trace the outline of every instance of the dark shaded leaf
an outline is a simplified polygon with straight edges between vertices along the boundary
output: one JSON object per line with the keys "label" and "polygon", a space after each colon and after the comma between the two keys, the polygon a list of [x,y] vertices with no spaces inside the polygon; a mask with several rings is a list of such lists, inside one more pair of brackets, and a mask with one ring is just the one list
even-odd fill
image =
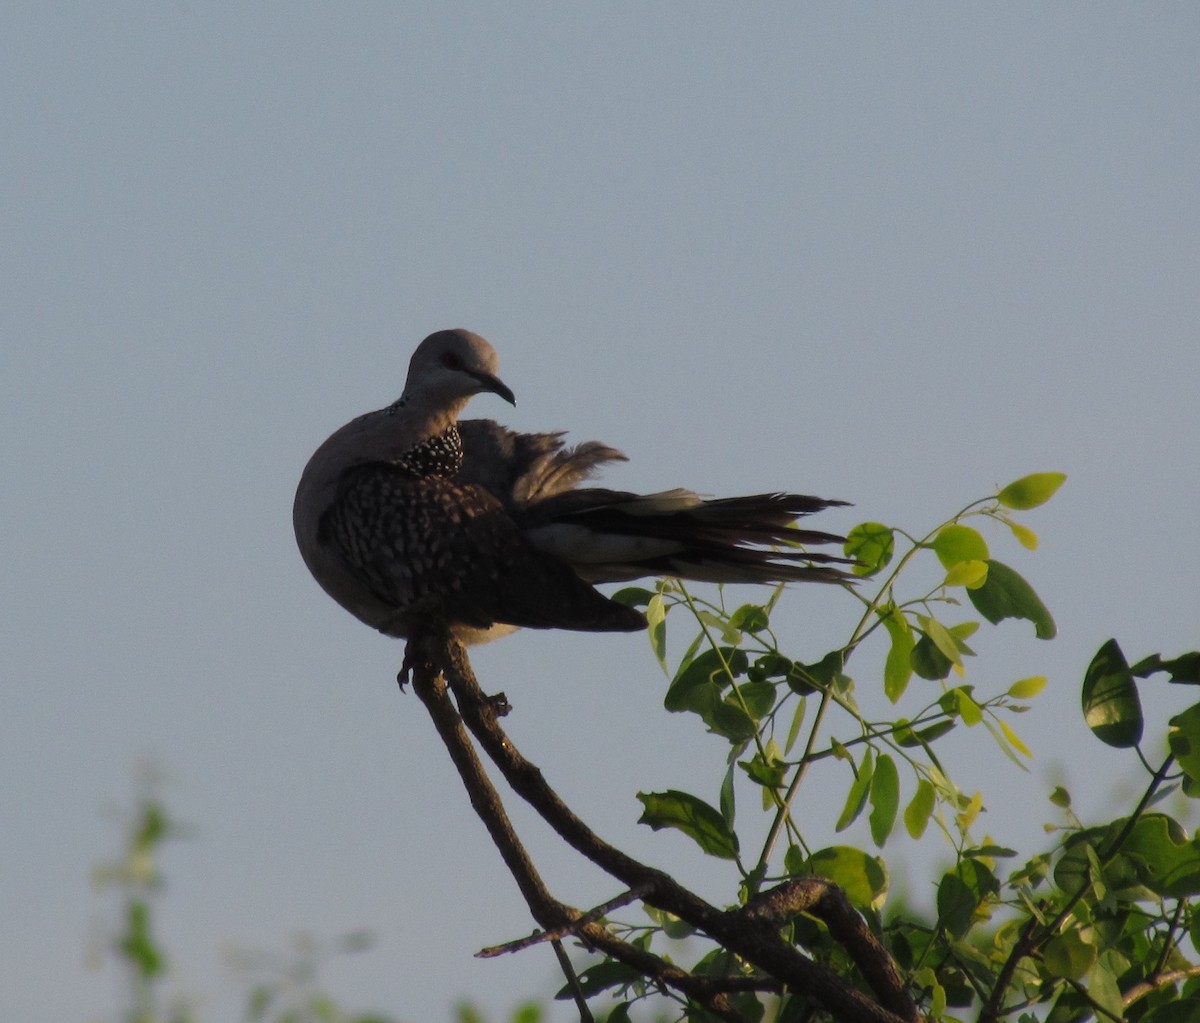
{"label": "dark shaded leaf", "polygon": [[1189,779],[1195,782],[1200,782],[1200,704],[1196,704],[1170,719],[1168,735],[1168,743],[1172,754]]}
{"label": "dark shaded leaf", "polygon": [[841,814],[835,826],[835,831],[839,832],[848,827],[861,813],[866,803],[874,770],[873,752],[869,748],[865,753],[849,791]]}
{"label": "dark shaded leaf", "polygon": [[893,828],[898,811],[899,801],[899,779],[895,763],[889,754],[883,753],[877,759],[875,769],[870,788],[870,799],[872,810],[869,816],[869,821],[872,838],[877,847],[882,847]]}
{"label": "dark shaded leaf", "polygon": [[731,860],[736,860],[739,846],[736,835],[729,828],[720,812],[696,796],[675,789],[657,793],[637,793],[644,807],[644,811],[639,821],[655,830],[673,828],[689,836],[709,855]]}
{"label": "dark shaded leaf", "polygon": [[617,603],[630,607],[646,607],[655,595],[654,591],[639,586],[629,586],[621,589],[611,595],[610,599]]}
{"label": "dark shaded leaf", "polygon": [[711,706],[712,695],[719,693],[731,684],[730,671],[735,678],[745,675],[748,665],[748,657],[744,651],[731,647],[707,648],[679,669],[671,683],[664,699],[664,705],[670,712],[691,711],[698,712]]}
{"label": "dark shaded leaf", "polygon": [[994,625],[1007,618],[1019,618],[1029,620],[1034,624],[1037,638],[1050,639],[1056,635],[1056,626],[1050,613],[1030,585],[1014,570],[998,561],[988,559],[988,575],[982,586],[966,591],[971,602],[983,617]]}
{"label": "dark shaded leaf", "polygon": [[927,633],[923,633],[911,652],[911,663],[914,672],[921,677],[933,681],[939,681],[945,679],[951,671],[952,663],[937,647]]}
{"label": "dark shaded leaf", "polygon": [[[641,973],[632,967],[615,960],[609,960],[590,967],[579,974],[578,981],[585,997],[590,998],[606,990],[631,983],[641,978]],[[568,984],[555,993],[555,1000],[569,1000],[575,996]]]}
{"label": "dark shaded leaf", "polygon": [[1086,671],[1082,689],[1082,709],[1087,725],[1102,742],[1117,748],[1129,748],[1137,745],[1143,735],[1143,718],[1135,683],[1124,656],[1115,639],[1110,639],[1100,648]]}
{"label": "dark shaded leaf", "polygon": [[1129,670],[1137,677],[1146,678],[1158,672],[1166,672],[1170,676],[1168,680],[1173,683],[1190,684],[1200,684],[1200,651],[1194,651],[1169,659],[1164,659],[1157,653],[1141,660]]}

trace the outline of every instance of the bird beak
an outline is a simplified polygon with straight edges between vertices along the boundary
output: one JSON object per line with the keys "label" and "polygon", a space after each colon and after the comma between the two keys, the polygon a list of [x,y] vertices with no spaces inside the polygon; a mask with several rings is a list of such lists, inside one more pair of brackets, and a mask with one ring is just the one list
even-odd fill
{"label": "bird beak", "polygon": [[515,407],[515,397],[512,391],[497,376],[479,372],[472,374],[478,382],[480,392],[490,392],[496,394]]}

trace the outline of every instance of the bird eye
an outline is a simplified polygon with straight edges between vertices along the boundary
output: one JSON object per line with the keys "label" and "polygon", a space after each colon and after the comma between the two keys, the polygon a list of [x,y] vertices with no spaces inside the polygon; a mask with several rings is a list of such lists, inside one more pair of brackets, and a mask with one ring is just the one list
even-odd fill
{"label": "bird eye", "polygon": [[442,365],[448,369],[457,371],[462,369],[463,365],[461,360],[456,353],[448,352],[442,355],[441,360]]}

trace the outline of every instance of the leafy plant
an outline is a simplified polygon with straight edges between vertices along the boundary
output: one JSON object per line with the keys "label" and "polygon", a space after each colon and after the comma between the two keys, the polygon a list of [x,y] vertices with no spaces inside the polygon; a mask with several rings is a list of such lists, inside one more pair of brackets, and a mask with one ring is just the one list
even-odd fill
{"label": "leafy plant", "polygon": [[[1014,679],[988,693],[967,680],[977,630],[1010,619],[1029,623],[1040,640],[1055,637],[1052,614],[1019,571],[994,556],[980,526],[999,525],[1023,548],[1036,550],[1038,536],[1015,516],[1049,501],[1066,477],[1037,472],[969,505],[921,536],[871,521],[851,529],[844,548],[862,582],[851,588],[862,609],[841,645],[813,658],[785,649],[773,625],[782,589],[762,604],[726,605],[723,592],[707,600],[675,581],[623,590],[616,598],[646,610],[651,646],[668,676],[665,709],[689,715],[728,745],[721,785],[711,795],[674,789],[639,793],[643,824],[677,831],[732,870],[728,909],[719,912],[653,869],[634,862],[586,831],[498,729],[503,706],[480,695],[463,657],[433,641],[429,662],[443,668],[469,730],[514,786],[574,847],[630,886],[613,903],[584,914],[537,890],[526,898],[550,937],[573,935],[601,955],[559,994],[580,1001],[610,996],[610,1020],[622,1021],[651,994],[670,997],[686,1020],[919,1019],[1048,1019],[1055,1023],[1096,1017],[1166,1023],[1200,1013],[1194,898],[1200,890],[1200,844],[1158,806],[1172,790],[1193,798],[1200,790],[1200,703],[1171,718],[1164,757],[1145,744],[1138,685],[1152,679],[1182,685],[1200,683],[1200,654],[1145,658],[1130,667],[1115,640],[1105,643],[1083,675],[1082,709],[1094,736],[1147,774],[1143,795],[1115,820],[1084,827],[1061,787],[1050,798],[1065,818],[1050,847],[1027,858],[976,830],[988,797],[959,787],[943,741],[950,732],[978,729],[1022,769],[1031,756],[1015,724],[1047,682],[1042,676]],[[933,914],[890,902],[889,872],[881,851],[889,842],[920,838],[932,824],[947,839],[948,863],[938,870]],[[845,764],[845,796],[835,820],[792,811],[814,765],[823,761]],[[429,676],[421,692],[477,803],[483,782],[461,763],[464,738]],[[863,683],[851,673],[862,649],[882,642],[883,676],[873,683],[893,710],[871,714]],[[695,630],[677,658],[669,656],[668,628],[682,619]],[[913,593],[907,589],[917,560],[937,569],[936,582]],[[839,842],[835,837],[863,819],[873,848]],[[617,922],[613,910],[639,900],[649,922]],[[523,891],[541,882],[517,867]],[[500,849],[520,850],[514,835],[502,835]],[[761,942],[744,940],[751,925]]]}

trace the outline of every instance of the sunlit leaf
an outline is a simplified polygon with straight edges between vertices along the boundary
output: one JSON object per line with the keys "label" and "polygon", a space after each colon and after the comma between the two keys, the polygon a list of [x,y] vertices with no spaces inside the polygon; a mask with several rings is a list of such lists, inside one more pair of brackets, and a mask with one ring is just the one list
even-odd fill
{"label": "sunlit leaf", "polygon": [[985,561],[977,560],[959,562],[949,568],[942,583],[943,587],[964,587],[970,589],[977,589],[985,584],[988,572],[988,566]]}
{"label": "sunlit leaf", "polygon": [[976,529],[957,523],[952,523],[942,528],[930,544],[943,567],[949,569],[962,562],[975,561],[986,561],[989,556],[988,547],[982,535]]}
{"label": "sunlit leaf", "polygon": [[785,753],[791,751],[798,737],[805,718],[806,708],[806,697],[801,697],[797,700],[797,704],[788,733],[785,745]]}
{"label": "sunlit leaf", "polygon": [[644,811],[639,821],[655,830],[670,828],[678,830],[692,838],[707,854],[730,860],[736,859],[739,847],[737,837],[729,828],[720,812],[696,796],[676,790],[654,793],[637,793],[644,807]]}
{"label": "sunlit leaf", "polygon": [[1019,752],[1028,757],[1032,758],[1033,754],[1010,726],[1002,719],[998,718],[996,722],[1010,744]]}
{"label": "sunlit leaf", "polygon": [[1031,529],[1021,524],[1006,518],[1004,521],[1020,544],[1027,549],[1032,550],[1036,550],[1039,545],[1039,539],[1037,534]]}
{"label": "sunlit leaf", "polygon": [[853,904],[861,909],[879,908],[885,901],[889,885],[888,873],[882,860],[853,847],[843,846],[833,846],[815,852],[804,864],[803,872],[825,878],[840,886]]}
{"label": "sunlit leaf", "polygon": [[988,560],[988,576],[982,586],[966,591],[971,602],[985,619],[994,624],[1008,618],[1020,618],[1028,620],[1034,624],[1037,638],[1050,639],[1056,635],[1056,627],[1052,616],[1030,585],[1015,571],[1002,563],[994,560]]}
{"label": "sunlit leaf", "polygon": [[946,627],[934,618],[927,616],[917,616],[923,631],[931,640],[942,655],[954,664],[961,665],[961,654],[957,643]]}
{"label": "sunlit leaf", "polygon": [[855,526],[849,531],[844,547],[845,556],[859,562],[851,569],[856,575],[866,576],[874,574],[886,566],[891,560],[894,549],[894,534],[892,529],[880,523],[874,522],[867,522]]}
{"label": "sunlit leaf", "polygon": [[666,632],[665,627],[667,608],[663,595],[655,592],[649,600],[645,612],[648,624],[648,637],[657,660],[665,673],[669,673],[666,661]]}
{"label": "sunlit leaf", "polygon": [[1087,725],[1102,742],[1117,748],[1135,747],[1140,741],[1143,733],[1143,718],[1136,686],[1124,656],[1115,639],[1110,639],[1100,648],[1086,671],[1082,689],[1082,709]]}
{"label": "sunlit leaf", "polygon": [[913,670],[911,656],[915,643],[913,632],[906,617],[893,603],[879,610],[880,619],[889,635],[890,645],[884,668],[884,688],[885,694],[891,702],[896,703],[907,687]]}
{"label": "sunlit leaf", "polygon": [[1002,488],[997,497],[998,501],[1006,507],[1018,510],[1024,510],[1038,507],[1049,500],[1067,478],[1065,474],[1057,472],[1043,472],[1029,475],[1015,481]]}
{"label": "sunlit leaf", "polygon": [[904,817],[906,829],[912,838],[917,839],[921,837],[927,826],[935,805],[935,794],[932,784],[926,779],[922,778],[918,783],[916,792],[905,810]]}
{"label": "sunlit leaf", "polygon": [[1018,681],[1008,688],[1007,695],[1017,699],[1029,699],[1041,692],[1047,682],[1047,678],[1043,676],[1033,676]]}

